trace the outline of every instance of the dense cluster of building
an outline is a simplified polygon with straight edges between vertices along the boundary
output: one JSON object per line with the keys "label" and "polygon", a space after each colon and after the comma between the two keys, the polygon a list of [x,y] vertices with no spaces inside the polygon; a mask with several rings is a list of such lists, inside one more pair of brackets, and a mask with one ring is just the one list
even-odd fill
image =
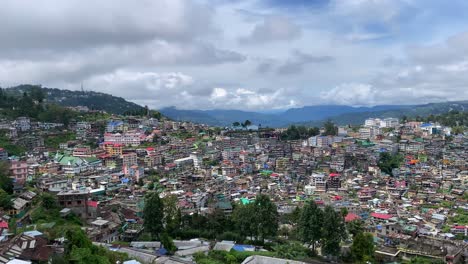
{"label": "dense cluster of building", "polygon": [[[277,205],[280,214],[288,214],[311,198],[320,206],[331,205],[338,210],[347,208],[346,222],[364,220],[366,231],[373,233],[378,247],[376,254],[382,259],[393,261],[405,256],[421,256],[453,262],[463,258],[466,252],[467,222],[457,222],[468,210],[466,190],[468,177],[468,139],[466,135],[450,135],[450,129],[437,124],[416,122],[401,123],[395,118],[369,119],[359,128],[339,127],[335,136],[315,136],[304,140],[286,141],[280,139],[281,130],[262,129],[240,130],[219,130],[202,125],[141,117],[117,118],[110,120],[72,122],[66,126],[62,124],[33,122],[26,118],[0,122],[0,129],[5,130],[12,141],[25,147],[28,155],[16,158],[0,147],[0,159],[9,163],[11,176],[14,180],[15,196],[11,210],[0,210],[0,263],[6,263],[14,258],[35,261],[45,261],[60,248],[61,241],[47,241],[41,234],[39,226],[31,222],[29,214],[37,206],[38,192],[47,192],[56,196],[63,217],[72,213],[84,220],[86,233],[94,242],[109,246],[116,241],[131,242],[130,246],[117,249],[143,260],[176,263],[177,259],[164,257],[158,254],[159,242],[137,242],[143,228],[142,213],[145,193],[151,184],[161,190],[163,195],[176,195],[182,214],[207,214],[217,209],[230,215],[234,203],[252,201],[259,192],[268,194]],[[197,252],[210,250],[210,245],[202,241],[176,241],[180,263],[190,263],[187,257]],[[379,166],[382,153],[401,156],[402,162],[386,174]],[[45,138],[59,135],[71,131],[76,137],[51,148],[43,143]],[[31,227],[22,233],[15,234],[10,230],[19,227]],[[232,248],[236,244],[225,242],[217,247],[227,244]]]}

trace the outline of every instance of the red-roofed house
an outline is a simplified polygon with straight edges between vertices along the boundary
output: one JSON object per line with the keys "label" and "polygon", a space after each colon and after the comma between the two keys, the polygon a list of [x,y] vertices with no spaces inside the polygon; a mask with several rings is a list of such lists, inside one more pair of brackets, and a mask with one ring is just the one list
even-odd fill
{"label": "red-roofed house", "polygon": [[457,234],[464,234],[466,237],[468,234],[468,226],[464,225],[456,225],[458,226],[454,226],[451,228],[451,232]]}
{"label": "red-roofed house", "polygon": [[377,213],[373,212],[375,213],[371,213],[371,216],[376,219],[384,220],[388,220],[393,217],[392,215],[383,213]]}
{"label": "red-roofed house", "polygon": [[91,200],[87,201],[87,205],[91,207],[97,208],[98,206],[98,202],[96,201],[89,201]]}
{"label": "red-roofed house", "polygon": [[345,222],[351,222],[357,220],[361,219],[359,218],[361,217],[353,213],[348,213],[345,218]]}

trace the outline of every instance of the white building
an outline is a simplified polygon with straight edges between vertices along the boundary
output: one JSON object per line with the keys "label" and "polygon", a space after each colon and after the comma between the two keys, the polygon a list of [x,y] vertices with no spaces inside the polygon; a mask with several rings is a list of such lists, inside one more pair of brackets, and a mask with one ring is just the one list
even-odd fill
{"label": "white building", "polygon": [[376,126],[382,128],[386,128],[395,127],[399,125],[399,121],[398,118],[387,118],[383,119],[377,118],[367,118],[364,123],[364,127],[372,127]]}
{"label": "white building", "polygon": [[18,130],[23,131],[27,131],[31,129],[31,123],[29,118],[27,117],[18,117],[15,121],[15,126]]}
{"label": "white building", "polygon": [[366,118],[364,125],[365,127],[380,126],[381,120],[382,119],[376,118],[368,118],[367,120]]}
{"label": "white building", "polygon": [[137,146],[146,138],[145,135],[139,132],[129,132],[125,133],[114,133],[116,134],[109,133],[105,133],[104,137],[104,141],[110,143],[114,143],[133,146]]}
{"label": "white building", "polygon": [[380,127],[374,126],[372,127],[364,127],[359,129],[360,140],[361,139],[373,139],[378,135],[382,133],[382,129],[381,131]]}
{"label": "white building", "polygon": [[389,128],[396,127],[399,125],[399,121],[398,118],[386,118],[380,121],[380,127],[383,128]]}

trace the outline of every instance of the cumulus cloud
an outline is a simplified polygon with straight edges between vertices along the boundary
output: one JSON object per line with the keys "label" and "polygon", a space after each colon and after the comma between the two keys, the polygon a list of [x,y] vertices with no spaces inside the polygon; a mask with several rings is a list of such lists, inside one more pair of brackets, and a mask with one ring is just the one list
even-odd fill
{"label": "cumulus cloud", "polygon": [[382,62],[384,66],[375,76],[365,83],[347,83],[338,85],[329,91],[321,93],[321,99],[331,103],[357,105],[400,104],[411,104],[448,101],[466,100],[468,96],[468,35],[465,31],[437,43],[426,45],[416,45],[408,46],[405,50],[405,57],[401,59],[387,59]]}
{"label": "cumulus cloud", "polygon": [[110,93],[157,108],[174,105],[181,108],[265,109],[326,103],[350,104],[355,105],[418,103],[468,98],[468,37],[466,21],[467,0],[453,0],[450,5],[440,4],[435,1],[383,0],[324,0],[320,5],[309,4],[316,1],[244,1],[200,0],[120,1],[118,5],[111,1],[72,0],[68,1],[50,0],[39,1],[7,0],[2,2],[0,10],[0,86],[11,86],[23,83],[35,83],[50,87],[78,89],[83,82],[86,89]]}
{"label": "cumulus cloud", "polygon": [[299,50],[293,50],[289,58],[283,62],[278,61],[269,59],[261,61],[256,68],[256,72],[263,74],[269,73],[274,71],[277,75],[287,75],[298,74],[302,73],[305,67],[312,64],[320,64],[332,62],[334,59],[334,57],[326,55],[314,55],[303,52]]}
{"label": "cumulus cloud", "polygon": [[5,36],[0,43],[0,48],[5,49],[73,49],[106,44],[126,44],[137,43],[155,39],[180,40],[191,39],[214,31],[211,19],[213,14],[211,9],[188,0],[160,0],[156,1],[146,0],[141,1],[137,4],[130,0],[121,1],[117,4],[111,0],[96,1],[88,0],[72,0],[68,1],[52,0],[39,1],[16,0],[2,1],[2,8],[0,8],[0,35]]}
{"label": "cumulus cloud", "polygon": [[280,16],[266,16],[262,23],[257,24],[249,35],[245,37],[240,38],[241,43],[249,44],[262,43],[282,41],[290,41],[296,39],[300,37],[302,32],[300,27],[294,23],[288,18]]}
{"label": "cumulus cloud", "polygon": [[283,96],[283,90],[281,89],[275,91],[259,93],[260,92],[249,89],[243,88],[226,89],[228,88],[214,88],[210,98],[210,101],[215,108],[230,109],[240,109],[242,104],[243,109],[282,109],[296,106],[294,100],[289,100]]}
{"label": "cumulus cloud", "polygon": [[376,92],[375,88],[368,84],[354,83],[345,83],[337,86],[329,91],[323,92],[320,94],[321,98],[327,102],[332,103],[343,105],[371,105],[375,103]]}

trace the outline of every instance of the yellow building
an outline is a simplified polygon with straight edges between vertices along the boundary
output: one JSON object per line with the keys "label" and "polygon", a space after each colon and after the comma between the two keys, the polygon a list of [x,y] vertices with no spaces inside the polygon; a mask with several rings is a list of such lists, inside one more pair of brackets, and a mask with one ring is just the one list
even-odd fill
{"label": "yellow building", "polygon": [[104,146],[104,148],[107,154],[111,156],[121,156],[123,152],[123,146],[122,144],[112,143],[105,143]]}

